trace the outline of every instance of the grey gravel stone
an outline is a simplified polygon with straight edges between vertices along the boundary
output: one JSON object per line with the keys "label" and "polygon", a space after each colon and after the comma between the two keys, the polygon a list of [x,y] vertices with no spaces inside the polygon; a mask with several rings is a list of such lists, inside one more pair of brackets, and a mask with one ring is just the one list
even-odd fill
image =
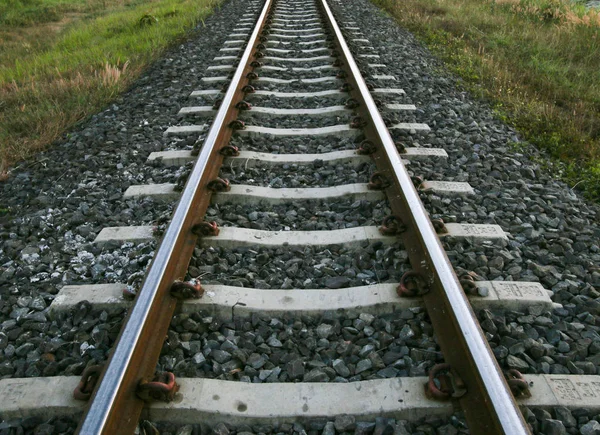
{"label": "grey gravel stone", "polygon": [[507,356],[507,366],[514,369],[521,370],[525,370],[529,368],[529,365],[524,361],[522,359],[512,355]]}
{"label": "grey gravel stone", "polygon": [[328,324],[322,324],[317,327],[316,331],[318,336],[322,338],[328,338],[331,334],[333,331],[333,326]]}
{"label": "grey gravel stone", "polygon": [[303,382],[326,382],[330,379],[329,378],[326,373],[322,370],[318,368],[315,368],[304,375]]}
{"label": "grey gravel stone", "polygon": [[230,360],[232,355],[227,352],[217,349],[211,352],[210,356],[216,361],[221,364],[226,362]]}
{"label": "grey gravel stone", "polygon": [[344,276],[338,276],[336,277],[331,277],[326,279],[325,284],[327,288],[334,289],[345,287],[349,285],[351,281],[348,277]]}
{"label": "grey gravel stone", "polygon": [[326,423],[324,428],[322,432],[322,435],[335,435],[335,427],[334,422],[329,421],[329,422]]}
{"label": "grey gravel stone", "polygon": [[580,431],[581,435],[596,435],[600,434],[600,423],[596,420],[591,420],[582,426],[581,425]]}
{"label": "grey gravel stone", "polygon": [[264,364],[265,364],[266,360],[263,356],[255,353],[253,353],[248,357],[247,364],[251,366],[252,368],[257,369],[261,368]]}
{"label": "grey gravel stone", "polygon": [[351,415],[343,414],[345,415],[339,415],[335,417],[334,423],[335,427],[338,432],[343,432],[353,430],[356,426],[355,417]]}
{"label": "grey gravel stone", "polygon": [[345,378],[349,376],[350,376],[350,371],[343,360],[341,359],[337,359],[333,361],[332,365],[337,374]]}
{"label": "grey gravel stone", "polygon": [[361,421],[356,423],[355,434],[356,435],[363,435],[372,434],[375,428],[375,423],[373,422],[365,422]]}
{"label": "grey gravel stone", "polygon": [[229,435],[230,432],[226,425],[224,423],[220,422],[221,423],[217,423],[213,429],[214,434],[217,435]]}
{"label": "grey gravel stone", "polygon": [[563,435],[567,433],[565,427],[561,421],[551,419],[547,419],[542,422],[542,430],[544,434],[553,435]]}
{"label": "grey gravel stone", "polygon": [[296,359],[288,363],[287,368],[287,372],[291,380],[303,378],[305,371],[304,365],[301,359]]}
{"label": "grey gravel stone", "polygon": [[555,407],[553,410],[556,420],[560,420],[566,428],[576,427],[577,421],[573,416],[568,408],[564,407]]}
{"label": "grey gravel stone", "polygon": [[363,359],[358,362],[356,366],[355,373],[358,374],[370,369],[373,365],[370,359]]}

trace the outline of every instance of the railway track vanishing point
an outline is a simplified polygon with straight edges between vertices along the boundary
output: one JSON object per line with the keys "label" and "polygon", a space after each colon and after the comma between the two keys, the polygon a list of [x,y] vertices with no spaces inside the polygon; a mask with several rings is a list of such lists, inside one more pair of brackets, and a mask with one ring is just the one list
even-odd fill
{"label": "railway track vanishing point", "polygon": [[[132,186],[125,196],[154,195],[180,199],[105,369],[89,372],[88,380],[99,378],[91,395],[91,387],[77,387],[91,397],[78,433],[133,433],[149,400],[167,401],[159,409],[177,408],[181,421],[192,421],[199,416],[215,423],[221,415],[232,421],[290,421],[352,412],[362,416],[448,414],[448,403],[458,403],[472,433],[530,433],[513,395],[530,387],[517,373],[503,374],[472,309],[479,297],[485,300],[490,289],[497,294],[519,283],[481,282],[469,276],[457,277],[439,239],[444,237],[505,239],[504,231],[494,226],[432,221],[419,198],[419,191],[430,190],[443,194],[469,194],[472,190],[466,183],[432,182],[411,175],[404,164],[411,158],[445,156],[443,150],[406,147],[393,140],[390,130],[401,130],[413,135],[430,128],[423,123],[395,121],[398,117],[410,118],[415,106],[399,103],[404,91],[390,86],[394,77],[371,73],[371,81],[363,79],[361,69],[378,69],[377,55],[358,54],[356,61],[348,45],[368,44],[368,39],[349,23],[339,26],[326,0],[304,1],[266,0],[262,6],[255,2],[209,70],[230,75],[206,77],[204,83],[227,83],[222,89],[202,89],[191,95],[204,101],[215,99],[214,105],[184,107],[179,114],[195,120],[214,115],[213,123],[170,127],[168,135],[204,134],[205,138],[195,157],[188,152],[163,153],[163,163],[196,159],[181,194],[173,185]],[[411,306],[424,305],[445,362],[430,369],[425,394],[422,378],[396,378],[328,384],[322,390],[309,383],[250,384],[219,380],[176,379],[171,373],[156,374],[156,367],[175,311],[210,309],[214,312],[244,315],[263,312],[313,313],[352,311],[394,312],[394,306]],[[373,243],[405,250],[410,267],[396,283],[388,282],[361,287],[332,286],[328,289],[267,289],[209,285],[190,279],[188,268],[198,246],[280,249],[322,246],[352,246],[360,248]],[[348,199],[387,201],[389,213],[376,225],[319,231],[272,231],[216,225],[206,213],[212,204],[226,201],[255,204],[309,201],[333,201]],[[305,166],[317,163],[374,165],[369,182],[312,188],[274,188],[249,185],[235,185],[220,176],[225,168],[278,165]],[[333,138],[356,147],[318,154],[271,153],[245,150],[237,146],[244,141],[293,140],[306,137]],[[98,235],[97,242],[153,238],[150,227],[108,228]],[[92,290],[65,288],[54,303],[69,305],[94,298]],[[264,106],[264,102],[313,101],[326,101],[309,108]],[[345,119],[333,125],[303,127],[306,117],[328,121]],[[440,405],[423,406],[421,411],[411,410],[411,395]],[[347,408],[330,403],[332,394],[348,397]],[[549,300],[544,290],[530,284],[533,293],[540,291],[546,304]],[[278,127],[281,118],[290,119],[285,128]],[[123,285],[104,290],[121,292]],[[200,407],[187,415],[185,408]],[[281,387],[287,403],[281,403]]]}

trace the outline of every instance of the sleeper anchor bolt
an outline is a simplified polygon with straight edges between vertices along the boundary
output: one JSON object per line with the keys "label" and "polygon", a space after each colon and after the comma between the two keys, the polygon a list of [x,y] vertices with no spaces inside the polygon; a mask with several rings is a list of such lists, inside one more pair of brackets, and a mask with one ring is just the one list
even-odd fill
{"label": "sleeper anchor bolt", "polygon": [[514,397],[519,397],[528,398],[532,397],[528,382],[527,382],[523,376],[518,370],[514,369],[509,369],[504,373],[509,387]]}
{"label": "sleeper anchor bolt", "polygon": [[73,392],[73,397],[75,400],[86,401],[90,398],[92,394],[96,384],[100,377],[102,370],[102,365],[91,365],[93,366],[86,367],[83,372],[79,383],[76,387]]}
{"label": "sleeper anchor bolt", "polygon": [[243,130],[245,127],[245,123],[242,121],[238,119],[234,120],[229,123],[229,127],[234,130]]}
{"label": "sleeper anchor bolt", "polygon": [[401,234],[407,231],[407,227],[404,223],[400,217],[393,215],[388,215],[383,219],[381,227],[379,229],[380,233],[384,235],[393,236]]}
{"label": "sleeper anchor bolt", "polygon": [[216,222],[203,221],[194,225],[191,230],[193,234],[199,237],[205,237],[218,236],[219,232],[220,231]]}
{"label": "sleeper anchor bolt", "polygon": [[350,123],[350,127],[353,128],[357,129],[365,127],[368,123],[366,120],[359,116],[355,116]]}
{"label": "sleeper anchor bolt", "polygon": [[360,155],[369,155],[373,154],[377,151],[377,147],[376,146],[373,142],[366,140],[361,142],[358,149],[357,148],[357,153]]}
{"label": "sleeper anchor bolt", "polygon": [[481,296],[487,296],[489,292],[485,287],[479,287],[476,285],[476,281],[483,279],[474,272],[466,272],[459,277],[459,282],[462,287],[464,292],[468,295]]}
{"label": "sleeper anchor bolt", "polygon": [[437,219],[432,219],[431,222],[437,234],[447,234],[448,230],[444,223],[443,219],[439,218]]}
{"label": "sleeper anchor bolt", "polygon": [[224,145],[219,151],[220,154],[226,157],[230,157],[239,156],[240,152],[238,147],[237,146],[229,145]]}
{"label": "sleeper anchor bolt", "polygon": [[198,299],[202,297],[204,293],[204,290],[201,285],[199,280],[194,280],[190,282],[178,281],[174,281],[171,285],[169,291],[171,296],[179,300]]}
{"label": "sleeper anchor bolt", "polygon": [[428,398],[438,400],[450,400],[453,398],[460,398],[467,392],[466,385],[462,379],[452,368],[450,364],[446,363],[438,364],[431,368],[428,381],[425,385],[425,393]]}
{"label": "sleeper anchor bolt", "polygon": [[175,374],[168,372],[161,372],[154,376],[153,381],[141,380],[138,386],[137,393],[138,397],[147,402],[156,401],[171,402],[174,398],[180,387],[175,381]]}
{"label": "sleeper anchor bolt", "polygon": [[421,274],[415,271],[408,271],[403,274],[400,280],[399,286],[397,288],[397,292],[398,296],[403,297],[411,297],[422,296],[428,293],[430,289],[426,281]]}
{"label": "sleeper anchor bolt", "polygon": [[389,180],[383,173],[379,172],[374,172],[371,176],[368,184],[368,188],[372,190],[383,190],[390,186],[391,184]]}

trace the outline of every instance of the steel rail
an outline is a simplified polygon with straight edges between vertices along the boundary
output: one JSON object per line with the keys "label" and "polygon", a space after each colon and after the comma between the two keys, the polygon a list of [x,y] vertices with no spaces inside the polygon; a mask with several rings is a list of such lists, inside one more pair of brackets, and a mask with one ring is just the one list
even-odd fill
{"label": "steel rail", "polygon": [[382,118],[326,0],[321,0],[322,10],[332,29],[348,75],[347,79],[354,89],[350,91],[365,103],[358,107],[359,113],[369,122],[364,130],[365,136],[377,145],[377,152],[373,155],[378,167],[394,182],[386,191],[394,214],[402,217],[409,229],[402,235],[413,269],[429,280],[430,292],[423,297],[429,315],[445,359],[461,377],[467,388],[467,393],[459,400],[468,423],[470,432],[474,434],[502,434],[517,435],[530,433],[528,428],[490,348],[424,207]]}
{"label": "steel rail", "polygon": [[206,187],[207,183],[217,175],[223,159],[216,146],[220,144],[227,144],[231,136],[230,122],[237,117],[237,111],[232,105],[243,98],[242,86],[248,83],[246,76],[250,69],[250,59],[273,0],[266,0],[262,11],[212,125],[171,220],[133,307],[120,334],[112,355],[97,386],[78,429],[79,434],[120,434],[133,433],[145,402],[136,396],[136,390],[141,380],[152,380],[165,336],[176,306],[176,300],[169,293],[170,286],[175,280],[184,278],[197,238],[190,229],[203,218],[212,193]]}

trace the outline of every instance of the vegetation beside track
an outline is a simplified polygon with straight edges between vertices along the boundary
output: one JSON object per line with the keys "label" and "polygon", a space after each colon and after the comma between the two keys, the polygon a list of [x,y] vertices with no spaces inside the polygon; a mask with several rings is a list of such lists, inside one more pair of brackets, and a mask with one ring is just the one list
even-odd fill
{"label": "vegetation beside track", "polygon": [[31,156],[58,138],[72,125],[101,109],[132,82],[148,64],[159,57],[167,47],[182,39],[187,33],[206,17],[222,0],[0,0],[0,179],[8,177],[8,167],[17,161]]}
{"label": "vegetation beside track", "polygon": [[469,91],[491,102],[498,115],[521,132],[528,141],[549,152],[554,161],[540,163],[552,165],[566,181],[596,200],[600,199],[600,11],[586,10],[584,6],[557,0],[371,0],[377,5],[387,11],[401,24],[414,33],[437,55],[442,58],[453,72],[462,77]]}

